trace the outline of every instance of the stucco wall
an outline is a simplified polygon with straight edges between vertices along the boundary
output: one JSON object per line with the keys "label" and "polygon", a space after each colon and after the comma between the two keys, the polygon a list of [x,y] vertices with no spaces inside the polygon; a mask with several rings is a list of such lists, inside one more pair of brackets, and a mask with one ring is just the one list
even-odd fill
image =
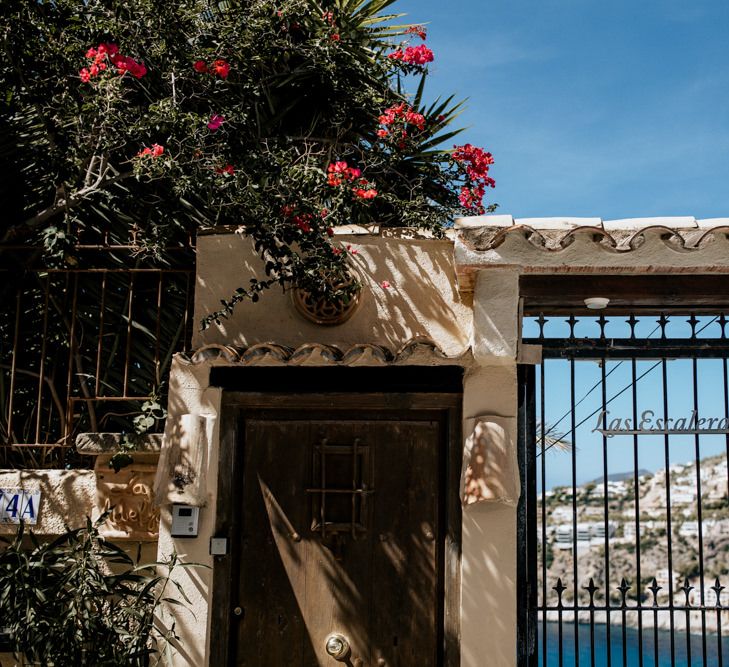
{"label": "stucco wall", "polygon": [[[334,345],[345,349],[356,344],[367,343],[384,345],[395,350],[411,339],[420,336],[430,338],[447,356],[458,356],[468,349],[470,343],[472,314],[469,300],[464,302],[457,291],[452,240],[388,238],[370,235],[338,235],[336,240],[358,252],[352,259],[364,282],[362,305],[350,320],[340,326],[324,327],[308,322],[294,311],[289,296],[276,287],[266,292],[258,304],[240,303],[231,318],[202,332],[196,325],[193,349],[213,342],[246,347],[263,341],[293,347],[312,342]],[[198,241],[197,277],[195,299],[195,319],[197,324],[205,315],[220,309],[220,299],[229,299],[237,287],[247,285],[251,276],[264,277],[261,260],[255,255],[251,240],[235,233],[201,236]],[[391,288],[380,287],[381,281],[389,281]]]}
{"label": "stucco wall", "polygon": [[[295,312],[289,296],[275,289],[263,294],[259,304],[239,303],[232,318],[203,332],[197,330],[192,343],[195,350],[213,343],[243,348],[265,342],[295,348],[308,343],[332,345],[344,350],[360,344],[378,344],[395,351],[414,338],[429,338],[441,352],[466,367],[463,412],[464,419],[487,415],[509,417],[516,416],[516,360],[518,333],[518,271],[491,271],[475,291],[479,301],[474,309],[470,296],[459,295],[451,240],[354,235],[339,235],[337,240],[357,250],[355,260],[365,288],[362,306],[350,320],[337,327],[324,327],[308,322]],[[516,509],[497,503],[477,503],[463,509],[461,648],[462,667],[514,667],[516,654]],[[250,240],[229,232],[199,238],[195,310],[197,323],[255,274],[260,276],[261,266]],[[204,414],[216,419],[221,399],[219,390],[208,386],[210,366],[241,362],[227,360],[224,355],[190,361],[177,356],[172,367],[167,439],[175,439],[173,423],[182,414]],[[186,614],[176,622],[183,641],[175,664],[199,667],[206,665],[213,630],[210,626],[211,570],[192,569],[180,573],[179,580],[192,600],[193,617]],[[160,559],[175,551],[185,560],[212,565],[208,544],[214,528],[217,480],[217,419],[205,466],[207,493],[201,512],[198,539],[174,539],[169,536],[169,507],[163,507],[159,546]],[[415,363],[429,363],[427,356],[420,356]],[[382,280],[390,282],[390,289],[381,287]],[[515,431],[508,436],[516,443]]]}

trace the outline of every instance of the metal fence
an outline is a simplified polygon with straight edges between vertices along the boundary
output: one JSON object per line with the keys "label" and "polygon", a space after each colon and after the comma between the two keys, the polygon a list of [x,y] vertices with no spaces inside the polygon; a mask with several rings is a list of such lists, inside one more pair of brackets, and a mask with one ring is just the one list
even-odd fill
{"label": "metal fence", "polygon": [[78,249],[77,265],[52,268],[37,265],[34,258],[35,249],[4,250],[4,256],[18,261],[4,260],[0,272],[0,443],[0,465],[52,467],[69,464],[75,435],[82,431],[130,431],[143,402],[152,399],[165,404],[166,376],[173,353],[188,348],[192,329],[192,303],[194,279],[194,256],[190,247],[177,254],[177,263],[160,268],[135,256],[126,246]]}
{"label": "metal fence", "polygon": [[674,314],[529,318],[524,322],[524,342],[543,346],[543,364],[521,372],[520,450],[524,493],[520,508],[520,660],[522,665],[721,666],[729,663],[729,595],[724,587],[729,579],[729,385],[727,319],[724,314]]}

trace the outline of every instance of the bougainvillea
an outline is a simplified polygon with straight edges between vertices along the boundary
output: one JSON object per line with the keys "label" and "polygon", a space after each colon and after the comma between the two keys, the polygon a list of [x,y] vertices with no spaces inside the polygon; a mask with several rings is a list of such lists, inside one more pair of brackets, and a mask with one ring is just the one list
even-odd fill
{"label": "bougainvillea", "polygon": [[[6,36],[6,57],[0,64],[5,97],[0,112],[17,177],[2,184],[13,212],[2,237],[27,241],[48,238],[47,228],[64,229],[67,236],[95,233],[157,253],[163,262],[165,249],[205,226],[230,225],[253,238],[267,277],[243,285],[206,323],[225,318],[240,299],[257,299],[261,291],[273,285],[296,286],[337,299],[357,285],[346,278],[357,248],[341,247],[332,228],[347,223],[421,227],[439,234],[455,215],[488,211],[483,195],[494,183],[489,174],[492,155],[468,144],[448,150],[457,131],[449,128],[460,107],[449,100],[424,103],[428,65],[436,59],[422,25],[394,27],[388,14],[395,0],[342,3],[331,0],[249,0],[243,3],[212,3],[196,0],[167,3],[156,0],[86,0],[81,11],[74,0],[9,0],[6,12],[16,28]],[[415,94],[402,92],[412,83]]]}

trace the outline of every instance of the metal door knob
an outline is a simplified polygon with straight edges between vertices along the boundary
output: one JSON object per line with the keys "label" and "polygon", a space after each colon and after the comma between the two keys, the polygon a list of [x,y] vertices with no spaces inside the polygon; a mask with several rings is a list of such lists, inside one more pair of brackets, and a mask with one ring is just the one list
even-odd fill
{"label": "metal door knob", "polygon": [[233,614],[238,617],[242,615],[243,611],[243,610],[240,606],[236,606],[233,610]]}
{"label": "metal door knob", "polygon": [[342,634],[335,633],[328,637],[325,644],[326,652],[337,661],[345,661],[349,655],[350,651],[350,646],[348,641]]}

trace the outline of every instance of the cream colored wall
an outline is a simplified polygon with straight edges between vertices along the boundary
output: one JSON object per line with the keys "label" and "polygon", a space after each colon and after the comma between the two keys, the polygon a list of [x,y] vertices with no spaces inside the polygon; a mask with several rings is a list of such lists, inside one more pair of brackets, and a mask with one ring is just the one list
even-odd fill
{"label": "cream colored wall", "polygon": [[[181,600],[185,608],[178,606],[165,610],[160,619],[163,627],[169,628],[174,617],[175,630],[182,641],[173,643],[176,652],[174,665],[184,665],[188,667],[207,667],[210,641],[214,641],[215,634],[210,627],[209,606],[212,600],[212,570],[213,560],[209,553],[209,541],[215,529],[215,510],[217,498],[219,425],[217,417],[220,413],[221,393],[219,389],[208,386],[209,366],[189,364],[179,357],[174,357],[171,370],[167,425],[169,430],[178,415],[195,414],[211,417],[213,424],[213,431],[209,449],[204,459],[207,463],[206,469],[200,472],[206,476],[207,497],[205,506],[200,509],[198,538],[175,538],[170,535],[171,523],[171,505],[162,506],[158,547],[158,561],[167,560],[174,552],[182,563],[195,563],[202,567],[179,569],[172,575],[183,588],[190,602]],[[176,591],[171,586],[168,592],[172,598],[177,596]],[[172,435],[167,431],[166,438]]]}
{"label": "cream colored wall", "polygon": [[[193,348],[215,343],[242,347],[265,341],[296,348],[305,343],[331,344],[343,349],[364,343],[384,345],[394,351],[414,337],[429,337],[443,352],[468,366],[464,392],[464,419],[485,415],[511,417],[516,415],[516,356],[518,332],[518,274],[514,271],[492,272],[477,289],[476,325],[470,298],[462,299],[457,290],[451,240],[384,238],[376,236],[339,236],[339,240],[359,250],[356,259],[364,284],[364,301],[360,311],[340,327],[323,327],[308,323],[295,313],[288,297],[275,290],[264,294],[259,304],[239,304],[232,319],[195,335]],[[463,509],[461,650],[463,667],[512,667],[516,663],[516,509],[496,503],[480,503]],[[249,240],[234,234],[202,236],[198,243],[198,277],[196,289],[196,321],[212,310],[260,268]],[[177,619],[177,630],[183,641],[174,665],[189,667],[206,667],[211,635],[208,608],[211,596],[211,570],[190,570],[181,572],[178,579],[193,602],[194,619],[188,613]],[[172,367],[168,426],[181,414],[218,414],[221,398],[218,390],[208,387],[209,367],[228,363],[222,358],[193,364],[177,356]],[[200,514],[200,529],[198,539],[172,539],[169,534],[169,507],[163,508],[159,545],[160,559],[175,550],[184,560],[212,564],[207,550],[213,532],[219,434],[216,425],[206,468],[208,498]],[[393,285],[385,290],[378,284],[385,279]],[[477,360],[466,353],[471,348]]]}
{"label": "cream colored wall", "polygon": [[[461,667],[514,667],[516,658],[516,509],[499,503],[479,503],[463,508],[462,532]],[[463,413],[465,418],[483,415],[515,417],[517,408],[516,366],[512,364],[472,368],[465,378]],[[516,444],[516,433],[512,433],[512,442]]]}
{"label": "cream colored wall", "polygon": [[[453,255],[453,242],[449,240],[387,238],[369,235],[340,235],[336,240],[358,251],[353,260],[362,277],[364,285],[362,305],[349,321],[340,326],[324,327],[306,321],[293,310],[289,296],[276,287],[264,293],[260,303],[240,303],[231,318],[200,333],[198,326],[193,341],[194,349],[210,343],[245,346],[261,342],[271,342],[292,347],[311,342],[323,343],[345,348],[362,343],[380,344],[396,350],[415,336],[429,337],[447,356],[458,356],[469,348],[472,323],[470,301],[463,302],[457,291]],[[220,308],[220,300],[230,298],[236,288],[247,285],[251,276],[264,277],[261,260],[255,255],[251,240],[236,234],[200,236],[197,247],[197,277],[195,300],[195,321],[200,322],[203,316]],[[392,285],[388,290],[379,285],[386,280]]]}

